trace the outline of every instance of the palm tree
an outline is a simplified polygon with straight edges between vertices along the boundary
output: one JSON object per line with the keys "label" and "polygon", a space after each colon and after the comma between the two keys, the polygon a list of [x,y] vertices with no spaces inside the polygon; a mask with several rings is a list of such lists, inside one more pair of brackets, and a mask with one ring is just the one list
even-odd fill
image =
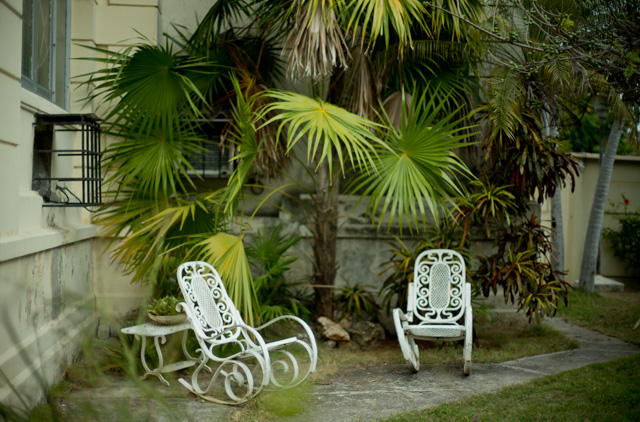
{"label": "palm tree", "polygon": [[[262,1],[218,0],[191,36],[185,34],[175,43],[182,48],[175,52],[170,42],[164,48],[144,43],[117,53],[103,51],[107,68],[92,75],[97,87],[93,95],[110,105],[108,132],[121,138],[107,149],[105,164],[112,172],[109,180],[113,201],[98,217],[113,236],[124,235],[115,252],[137,279],[158,279],[161,268],[169,274],[177,259],[205,258],[213,262],[231,284],[228,290],[249,321],[256,312],[249,269],[241,238],[225,232],[252,170],[280,168],[294,146],[303,144],[310,170],[315,173],[315,207],[310,225],[314,238],[314,284],[332,287],[336,276],[337,180],[347,168],[362,175],[352,184],[367,194],[372,217],[380,210],[379,228],[384,218],[418,231],[425,226],[425,213],[438,211],[450,198],[463,192],[459,177],[469,177],[469,172],[453,151],[471,132],[464,108],[457,105],[467,87],[465,55],[476,47],[455,22],[438,11],[428,11],[416,0],[398,2],[359,0],[348,5],[339,1]],[[223,106],[233,111],[225,142],[234,146],[238,164],[227,186],[213,192],[198,189],[187,158],[201,151],[198,124]],[[281,76],[276,44],[282,43],[288,56],[287,75],[309,78],[311,96],[269,88]],[[316,289],[316,314],[332,316],[332,289]],[[380,106],[386,98],[388,104],[399,97],[399,120]],[[459,2],[470,16],[481,16],[479,2]],[[452,39],[440,45],[438,36],[448,35]],[[248,24],[238,28],[232,23],[244,20]]]}

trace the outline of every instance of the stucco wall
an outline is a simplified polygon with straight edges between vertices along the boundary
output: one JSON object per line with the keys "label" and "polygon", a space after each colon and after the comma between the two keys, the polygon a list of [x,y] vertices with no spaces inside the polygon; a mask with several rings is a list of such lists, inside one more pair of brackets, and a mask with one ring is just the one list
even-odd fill
{"label": "stucco wall", "polygon": [[[94,266],[94,259],[103,259],[103,245],[94,246],[97,229],[91,222],[91,214],[82,208],[55,208],[43,207],[44,200],[31,188],[34,134],[33,125],[35,113],[55,114],[95,112],[93,104],[78,101],[86,96],[86,91],[75,76],[94,70],[96,63],[71,59],[68,64],[71,77],[69,92],[69,110],[62,108],[22,87],[21,81],[22,45],[22,0],[2,0],[0,4],[0,302],[0,368],[30,406],[43,398],[44,390],[38,378],[50,385],[56,383],[68,364],[76,357],[81,343],[90,335],[94,335],[98,320],[95,291],[106,290],[95,283],[96,270],[106,273],[105,265]],[[91,56],[96,54],[76,44],[115,49],[124,39],[133,44],[139,36],[134,28],[153,40],[158,36],[158,0],[71,0],[70,56],[74,58]],[[70,172],[72,176],[81,173],[79,163],[67,157],[53,156],[52,168]],[[18,400],[6,383],[0,379],[0,402],[16,404]],[[57,133],[54,142],[69,148],[80,141],[70,134]]]}
{"label": "stucco wall", "polygon": [[[572,194],[569,187],[562,190],[562,197],[565,245],[565,266],[568,272],[566,280],[572,283],[576,281],[579,277],[588,221],[598,176],[598,154],[584,153],[577,153],[573,155],[579,163],[581,168],[579,177],[576,181],[575,190]],[[640,157],[628,156],[616,156],[608,198],[608,201],[620,204],[622,200],[621,193],[630,199],[629,210],[636,210],[640,205]],[[624,264],[613,256],[611,246],[605,239],[601,246],[601,274],[610,278],[622,280],[633,275],[625,272]],[[606,212],[603,222],[603,227],[618,228],[616,216]],[[551,222],[550,213],[550,201],[543,205],[543,218],[550,227]],[[607,211],[614,209],[609,205],[605,207]]]}

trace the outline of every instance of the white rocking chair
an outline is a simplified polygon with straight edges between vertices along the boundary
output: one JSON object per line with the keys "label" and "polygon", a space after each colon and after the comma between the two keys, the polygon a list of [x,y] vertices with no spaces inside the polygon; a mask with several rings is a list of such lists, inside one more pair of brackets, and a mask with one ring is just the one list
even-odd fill
{"label": "white rocking chair", "polygon": [[469,375],[471,371],[471,363],[473,324],[473,316],[471,304],[471,287],[465,278],[465,264],[461,255],[455,251],[442,249],[423,251],[416,260],[413,281],[409,284],[407,314],[397,308],[393,310],[393,317],[398,339],[404,358],[412,371],[417,372],[420,366],[419,353],[415,340],[441,341],[464,340],[463,356],[464,360],[464,374]]}
{"label": "white rocking chair", "polygon": [[[313,333],[305,322],[294,316],[284,316],[276,318],[261,327],[253,328],[245,324],[235,306],[229,297],[219,275],[212,266],[204,262],[186,262],[178,268],[178,280],[185,301],[180,303],[177,308],[183,308],[199,343],[200,364],[193,373],[190,382],[179,378],[179,382],[196,395],[208,401],[225,404],[241,404],[259,393],[264,387],[271,386],[282,388],[291,388],[301,383],[316,369],[317,357],[317,347]],[[272,342],[266,342],[260,332],[264,328],[283,319],[295,321],[305,330],[307,339],[292,337]],[[306,359],[307,355],[309,360],[302,369],[296,357]],[[302,346],[302,353],[293,354],[288,348],[301,348],[294,345]],[[199,382],[203,382],[206,387],[202,388]],[[201,374],[203,368],[207,371]],[[276,352],[278,358],[274,359]]]}

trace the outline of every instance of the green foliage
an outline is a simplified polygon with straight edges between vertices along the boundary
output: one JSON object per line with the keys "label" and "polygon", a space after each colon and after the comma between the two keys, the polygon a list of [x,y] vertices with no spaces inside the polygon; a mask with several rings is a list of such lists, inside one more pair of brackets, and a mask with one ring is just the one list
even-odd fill
{"label": "green foliage", "polygon": [[468,234],[469,230],[472,224],[484,226],[485,231],[487,238],[491,238],[491,230],[490,223],[493,221],[499,224],[510,224],[510,216],[516,212],[517,206],[514,196],[509,190],[509,186],[504,186],[498,185],[489,181],[484,182],[478,181],[470,183],[474,189],[467,197],[459,198],[457,211],[455,211],[454,224],[462,227],[462,232],[460,244],[464,247]]}
{"label": "green foliage", "polygon": [[622,212],[618,212],[618,204],[613,204],[614,211],[609,211],[609,213],[616,214],[619,224],[619,228],[615,229],[611,228],[603,228],[603,235],[611,244],[615,256],[625,263],[625,269],[629,272],[637,272],[640,267],[640,206],[634,211],[629,211],[629,199],[622,195]]}
{"label": "green foliage", "polygon": [[347,188],[353,192],[362,191],[362,196],[369,195],[368,212],[372,219],[378,218],[378,227],[388,214],[388,228],[397,217],[401,229],[405,225],[418,231],[426,226],[427,209],[438,220],[440,206],[451,201],[453,196],[463,195],[463,189],[457,177],[473,178],[466,166],[452,150],[469,144],[459,142],[470,136],[466,131],[470,127],[460,127],[464,119],[456,119],[454,112],[442,116],[441,112],[445,102],[436,102],[441,96],[427,97],[426,92],[421,95],[414,93],[406,118],[401,119],[401,127],[397,131],[390,123],[384,136],[389,147],[379,152],[380,158],[374,172],[355,178]]}
{"label": "green foliage", "polygon": [[395,236],[395,242],[390,242],[392,257],[381,266],[387,266],[379,275],[389,272],[391,272],[385,279],[378,294],[382,297],[381,307],[386,308],[387,315],[389,315],[392,307],[397,307],[401,309],[406,309],[408,297],[408,285],[413,281],[415,259],[420,252],[419,247],[409,247],[400,239]]}
{"label": "green foliage", "polygon": [[373,293],[371,292],[372,286],[366,285],[362,285],[358,283],[352,286],[348,281],[345,286],[337,287],[337,293],[334,297],[336,304],[336,308],[339,318],[351,319],[353,321],[377,319],[378,313],[378,307]]}
{"label": "green foliage", "polygon": [[553,269],[548,257],[551,251],[549,231],[538,223],[534,214],[528,220],[511,224],[499,231],[495,243],[497,250],[493,255],[480,257],[480,266],[475,273],[484,293],[487,297],[491,291],[495,294],[499,285],[504,289],[505,301],[517,302],[519,310],[524,309],[530,320],[534,317],[540,325],[540,314],[555,315],[560,299],[567,305],[568,290],[570,286],[561,278],[561,273]]}
{"label": "green foliage", "polygon": [[248,258],[256,276],[254,280],[261,321],[267,321],[278,316],[289,314],[307,318],[311,313],[306,305],[307,299],[302,291],[295,290],[301,283],[287,281],[285,277],[286,272],[290,270],[290,265],[297,261],[296,257],[287,256],[288,250],[299,242],[300,238],[296,236],[283,236],[280,232],[283,226],[279,225],[275,227],[258,230],[257,235],[251,235],[252,242],[246,248]]}
{"label": "green foliage", "polygon": [[177,297],[173,296],[165,296],[165,297],[154,299],[147,307],[147,312],[150,314],[159,316],[178,315],[179,313],[176,308],[176,307],[180,301]]}

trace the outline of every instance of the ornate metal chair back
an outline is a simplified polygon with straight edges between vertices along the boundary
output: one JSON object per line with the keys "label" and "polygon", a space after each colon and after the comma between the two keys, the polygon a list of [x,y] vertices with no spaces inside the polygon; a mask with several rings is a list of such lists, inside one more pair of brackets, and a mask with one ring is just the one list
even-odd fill
{"label": "ornate metal chair back", "polygon": [[455,323],[463,317],[465,310],[465,306],[470,299],[467,295],[468,290],[465,286],[465,263],[461,255],[455,251],[442,249],[436,249],[423,252],[417,257],[414,272],[414,279],[410,286],[408,310],[413,312],[414,317],[418,319],[417,323]]}
{"label": "ornate metal chair back", "polygon": [[179,284],[186,304],[189,308],[188,314],[192,314],[192,323],[198,337],[210,341],[226,341],[236,339],[241,333],[241,329],[225,331],[228,327],[244,323],[234,304],[228,295],[220,277],[216,270],[209,263],[198,261],[181,264],[177,272]]}

